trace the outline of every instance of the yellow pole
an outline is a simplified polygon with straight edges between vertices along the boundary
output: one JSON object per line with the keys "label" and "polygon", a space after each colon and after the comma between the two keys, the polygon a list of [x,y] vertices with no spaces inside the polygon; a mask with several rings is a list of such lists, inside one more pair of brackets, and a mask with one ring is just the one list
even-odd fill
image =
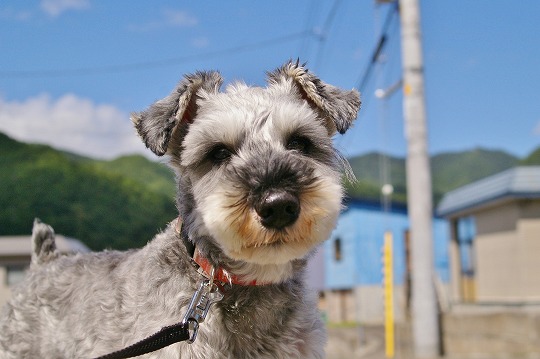
{"label": "yellow pole", "polygon": [[395,349],[394,328],[394,316],[393,293],[393,239],[392,232],[388,231],[384,235],[383,258],[383,277],[385,325],[385,353],[387,358],[394,358]]}

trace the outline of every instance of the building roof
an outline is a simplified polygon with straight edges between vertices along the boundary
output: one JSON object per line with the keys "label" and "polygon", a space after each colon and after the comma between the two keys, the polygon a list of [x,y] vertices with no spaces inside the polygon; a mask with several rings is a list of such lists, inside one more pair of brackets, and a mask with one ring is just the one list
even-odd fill
{"label": "building roof", "polygon": [[437,209],[437,214],[443,216],[450,216],[458,212],[493,204],[497,202],[511,199],[526,198],[540,198],[540,166],[529,166],[527,167],[518,167],[510,169],[464,186],[449,192],[444,196]]}
{"label": "building roof", "polygon": [[[343,201],[344,208],[344,212],[352,208],[359,208],[366,209],[383,212],[385,209],[381,201],[377,200],[355,197],[345,197]],[[407,205],[403,203],[392,201],[389,206],[388,212],[395,213],[407,214]]]}
{"label": "building roof", "polygon": [[[31,236],[26,236],[0,236],[0,257],[21,256],[30,256],[32,249]],[[56,234],[55,236],[55,240],[57,248],[60,252],[86,252],[90,251],[88,247],[78,240],[60,235]]]}

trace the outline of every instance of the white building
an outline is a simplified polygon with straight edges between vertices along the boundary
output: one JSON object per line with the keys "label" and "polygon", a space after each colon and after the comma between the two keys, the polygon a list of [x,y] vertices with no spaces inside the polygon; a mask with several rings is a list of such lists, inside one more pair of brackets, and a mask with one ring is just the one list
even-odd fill
{"label": "white building", "polygon": [[445,195],[438,208],[438,213],[448,219],[451,224],[450,261],[453,302],[504,303],[522,304],[527,303],[538,303],[540,299],[540,232],[540,165],[529,167],[517,167],[483,179],[452,191]]}
{"label": "white building", "polygon": [[[23,279],[26,270],[30,264],[32,247],[31,236],[0,236],[0,308],[6,303],[11,294],[11,287],[19,282]],[[65,237],[61,235],[55,235],[55,239],[57,250],[64,253],[77,252],[87,252],[90,250],[82,243],[75,239]]]}

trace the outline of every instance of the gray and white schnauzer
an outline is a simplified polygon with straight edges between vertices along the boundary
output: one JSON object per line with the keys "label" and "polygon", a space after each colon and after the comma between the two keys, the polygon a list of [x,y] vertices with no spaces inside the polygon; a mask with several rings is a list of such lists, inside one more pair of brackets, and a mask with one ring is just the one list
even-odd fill
{"label": "gray and white schnauzer", "polygon": [[132,120],[145,145],[159,156],[167,155],[177,179],[179,217],[142,249],[66,255],[56,254],[52,229],[37,221],[33,231],[34,250],[31,266],[23,283],[15,290],[0,319],[0,358],[93,358],[121,349],[185,318],[194,294],[203,290],[210,300],[203,314],[198,313],[202,325],[189,321],[192,343],[180,342],[143,356],[147,358],[323,358],[326,335],[314,297],[303,282],[307,258],[321,242],[328,238],[335,225],[342,203],[342,175],[351,168],[333,146],[332,135],[346,132],[357,115],[361,100],[356,90],[344,91],[323,82],[296,61],[288,63],[268,74],[268,86],[261,88],[235,82],[220,93],[222,79],[218,72],[199,72],[186,76],[171,94],[143,111],[132,115]]}

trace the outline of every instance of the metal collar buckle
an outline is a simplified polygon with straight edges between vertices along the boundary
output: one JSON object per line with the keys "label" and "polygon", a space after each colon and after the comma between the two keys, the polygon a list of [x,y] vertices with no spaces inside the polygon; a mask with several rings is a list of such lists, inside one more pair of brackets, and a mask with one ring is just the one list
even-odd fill
{"label": "metal collar buckle", "polygon": [[196,339],[200,323],[203,323],[212,305],[213,304],[223,299],[223,294],[216,283],[213,280],[208,279],[201,281],[198,289],[194,293],[182,322],[183,325],[187,326],[189,333],[188,343],[193,343]]}

